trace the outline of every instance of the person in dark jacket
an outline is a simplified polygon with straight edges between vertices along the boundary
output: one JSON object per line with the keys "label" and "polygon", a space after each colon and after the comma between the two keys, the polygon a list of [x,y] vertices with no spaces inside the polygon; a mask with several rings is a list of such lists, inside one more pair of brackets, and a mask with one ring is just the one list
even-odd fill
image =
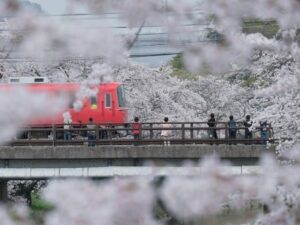
{"label": "person in dark jacket", "polygon": [[89,123],[87,125],[87,129],[90,129],[87,131],[88,141],[88,146],[95,146],[96,144],[96,133],[95,128],[96,130],[96,125],[93,121],[93,118],[89,118]]}
{"label": "person in dark jacket", "polygon": [[218,137],[217,138],[216,125],[216,121],[213,113],[210,114],[210,120],[209,118],[207,125],[208,123],[209,129],[209,138],[212,138],[217,139]]}
{"label": "person in dark jacket", "polygon": [[245,139],[252,139],[252,133],[249,128],[251,127],[253,123],[250,119],[250,115],[247,115],[246,118],[245,122],[244,120],[245,132]]}
{"label": "person in dark jacket", "polygon": [[260,121],[260,131],[261,139],[263,144],[267,143],[267,141],[269,138],[269,131],[270,129],[268,124],[267,121]]}
{"label": "person in dark jacket", "polygon": [[229,116],[228,127],[229,135],[229,139],[235,139],[236,137],[237,130],[236,127],[236,122],[233,117],[233,115],[231,115]]}

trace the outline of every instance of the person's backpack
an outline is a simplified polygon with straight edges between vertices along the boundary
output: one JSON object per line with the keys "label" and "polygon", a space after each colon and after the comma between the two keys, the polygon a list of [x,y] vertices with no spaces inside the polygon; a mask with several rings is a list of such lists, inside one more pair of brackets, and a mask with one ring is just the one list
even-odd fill
{"label": "person's backpack", "polygon": [[228,123],[228,126],[230,130],[235,130],[236,128],[236,122],[234,120],[230,120]]}

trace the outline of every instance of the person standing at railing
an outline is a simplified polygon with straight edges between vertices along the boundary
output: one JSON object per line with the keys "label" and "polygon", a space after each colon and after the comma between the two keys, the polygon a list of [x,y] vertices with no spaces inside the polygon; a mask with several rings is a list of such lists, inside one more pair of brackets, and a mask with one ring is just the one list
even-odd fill
{"label": "person standing at railing", "polygon": [[208,124],[209,128],[208,132],[209,136],[209,138],[219,139],[218,138],[216,130],[216,122],[215,117],[213,113],[212,114],[211,112],[210,117],[207,124]]}
{"label": "person standing at railing", "polygon": [[250,130],[251,125],[252,127],[253,121],[250,120],[250,115],[248,115],[247,114],[246,119],[243,124],[244,124],[245,128],[245,139],[252,139],[252,132]]}
{"label": "person standing at railing", "polygon": [[66,118],[64,122],[64,140],[66,140],[67,141],[72,139],[72,134],[70,130],[72,122],[72,119],[70,118]]}
{"label": "person standing at railing", "polygon": [[273,138],[274,133],[273,128],[271,123],[268,123],[269,128],[268,133],[269,138],[268,136],[269,140]]}
{"label": "person standing at railing", "polygon": [[234,119],[233,115],[231,115],[229,116],[228,127],[229,135],[229,139],[236,139],[236,135],[237,131],[236,122]]}
{"label": "person standing at railing", "polygon": [[[134,139],[135,140],[139,140],[141,136],[141,125],[139,121],[139,118],[137,117],[134,118],[134,123],[132,125],[132,132]],[[134,145],[138,145],[138,142],[134,142]]]}
{"label": "person standing at railing", "polygon": [[269,124],[268,126],[267,121],[261,121],[260,124],[260,131],[262,142],[262,143],[266,143],[269,138]]}
{"label": "person standing at railing", "polygon": [[172,128],[172,126],[169,122],[169,121],[168,117],[165,117],[164,120],[164,122],[162,126],[163,130],[161,132],[161,136],[163,137],[164,141],[164,145],[169,146],[170,144],[170,140],[169,140],[172,133],[172,130],[168,130]]}
{"label": "person standing at railing", "polygon": [[88,141],[88,146],[95,146],[96,134],[96,130],[95,132],[96,126],[93,121],[93,118],[89,118],[89,123],[87,125],[87,129],[90,129],[87,131]]}

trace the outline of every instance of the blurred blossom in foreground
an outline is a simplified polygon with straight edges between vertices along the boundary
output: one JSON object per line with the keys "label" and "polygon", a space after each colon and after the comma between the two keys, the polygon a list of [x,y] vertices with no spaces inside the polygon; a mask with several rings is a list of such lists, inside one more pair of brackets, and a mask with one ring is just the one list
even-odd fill
{"label": "blurred blossom in foreground", "polygon": [[296,167],[279,166],[273,158],[266,155],[260,163],[261,169],[260,174],[249,176],[236,176],[224,171],[229,164],[223,163],[215,157],[206,158],[198,165],[200,170],[190,176],[167,176],[160,185],[153,185],[154,179],[150,177],[146,178],[121,178],[97,183],[87,180],[68,180],[51,182],[44,192],[45,199],[55,205],[55,210],[49,213],[46,218],[46,225],[54,225],[64,223],[77,225],[78,221],[84,224],[151,224],[156,225],[161,223],[153,215],[153,208],[158,207],[157,202],[159,198],[168,212],[180,221],[196,221],[202,218],[212,218],[223,213],[225,204],[237,213],[243,213],[250,201],[255,199],[266,205],[271,212],[267,217],[258,210],[249,221],[265,220],[266,224],[279,218],[292,222],[295,218],[294,214],[299,208],[299,192],[297,187],[300,183],[297,173],[300,168]]}
{"label": "blurred blossom in foreground", "polygon": [[[138,177],[125,178],[117,177],[109,180],[95,181],[84,179],[54,180],[48,183],[41,196],[55,207],[46,214],[44,220],[46,225],[53,225],[66,224],[73,225],[77,224],[94,225],[104,224],[121,225],[130,225],[134,224],[157,225],[165,224],[162,219],[154,216],[158,206],[174,219],[187,222],[198,221],[202,219],[212,219],[217,216],[223,215],[225,209],[234,212],[234,219],[238,217],[243,218],[245,210],[249,210],[253,213],[247,217],[247,222],[255,224],[262,221],[266,224],[272,224],[276,221],[285,221],[277,224],[294,224],[299,217],[297,213],[300,209],[300,194],[299,190],[300,180],[298,174],[300,170],[299,166],[279,166],[272,156],[264,156],[260,163],[261,170],[258,174],[238,176],[230,174],[226,168],[230,165],[219,160],[215,157],[209,157],[204,159],[197,165],[189,165],[192,172],[193,166],[197,166],[196,172],[188,176],[166,176],[158,182],[151,176],[142,178]],[[23,220],[14,220],[6,209],[0,207],[1,218],[8,224],[17,224],[21,221],[25,221],[30,212],[24,208],[20,208],[16,211]],[[258,201],[257,209],[249,208],[249,203],[254,200]],[[266,212],[262,213],[262,204]]]}
{"label": "blurred blossom in foreground", "polygon": [[19,36],[20,40],[19,51],[26,53],[27,57],[44,61],[51,60],[59,61],[68,58],[85,58],[89,59],[97,58],[106,60],[106,62],[113,64],[120,64],[124,63],[127,56],[121,40],[113,34],[112,30],[108,28],[89,29],[81,27],[80,23],[76,24],[64,21],[59,21],[45,17],[34,16],[26,14],[27,15],[21,15],[10,21],[11,27],[16,30],[20,30],[23,32]]}
{"label": "blurred blossom in foreground", "polygon": [[0,113],[1,117],[0,120],[0,124],[2,128],[0,135],[0,143],[8,141],[13,137],[15,137],[19,128],[29,123],[30,121],[55,115],[65,109],[67,101],[63,96],[57,97],[50,96],[46,93],[42,93],[36,94],[24,88],[18,87],[7,90],[2,89],[0,93],[0,106],[1,104]]}
{"label": "blurred blossom in foreground", "polygon": [[47,201],[51,202],[56,206],[55,210],[47,215],[45,225],[54,225],[65,224],[74,225],[78,223],[88,225],[100,224],[123,225],[141,224],[146,225],[160,225],[153,217],[152,212],[154,205],[154,192],[148,179],[123,179],[121,178],[96,184],[92,181],[72,180],[51,182],[45,191],[44,195]]}

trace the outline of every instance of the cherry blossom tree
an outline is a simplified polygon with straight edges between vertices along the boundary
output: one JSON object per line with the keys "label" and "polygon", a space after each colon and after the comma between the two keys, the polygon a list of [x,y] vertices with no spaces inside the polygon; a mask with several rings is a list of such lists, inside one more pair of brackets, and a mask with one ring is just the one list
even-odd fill
{"label": "cherry blossom tree", "polygon": [[[299,137],[299,113],[295,105],[299,105],[299,66],[300,54],[297,35],[300,21],[300,2],[296,0],[265,0],[247,1],[235,0],[219,1],[215,0],[191,1],[169,1],[143,0],[112,1],[98,0],[89,1],[79,0],[70,1],[70,10],[77,5],[86,5],[93,13],[100,13],[107,10],[118,11],[121,17],[132,30],[126,35],[115,35],[110,27],[87,31],[78,29],[77,24],[63,23],[36,15],[21,8],[17,1],[6,1],[2,3],[0,11],[15,15],[3,23],[12,30],[4,34],[7,41],[5,47],[23,54],[30,60],[27,64],[18,65],[14,68],[3,64],[0,71],[7,77],[11,71],[18,73],[25,71],[39,74],[48,70],[53,79],[82,81],[84,85],[79,94],[79,98],[89,95],[88,83],[108,79],[122,79],[130,84],[128,88],[130,96],[136,96],[146,85],[149,91],[138,99],[130,98],[130,104],[134,106],[132,115],[137,113],[137,107],[143,106],[142,115],[150,120],[159,118],[165,114],[172,114],[172,119],[202,119],[209,111],[218,110],[220,118],[227,118],[221,111],[228,110],[242,118],[246,111],[241,111],[242,105],[247,112],[256,114],[258,120],[268,118],[278,122],[277,129],[282,134],[287,134],[289,130],[294,130],[292,134]],[[299,157],[297,145],[288,150],[280,149],[279,159],[289,163],[289,166],[278,164],[278,160],[266,155],[260,162],[261,172],[255,176],[233,176],[224,168],[228,165],[213,157],[204,159],[198,164],[191,167],[191,177],[165,177],[162,182],[157,183],[154,177],[127,179],[118,178],[98,184],[88,181],[57,181],[49,184],[43,195],[45,199],[54,205],[54,209],[46,215],[44,223],[48,225],[65,224],[159,224],[169,223],[154,217],[153,208],[161,207],[177,222],[189,222],[206,221],[219,216],[228,208],[236,213],[236,217],[242,217],[249,201],[255,199],[265,208],[264,212],[258,210],[252,217],[243,219],[242,223],[268,224],[299,224],[299,168],[297,164]],[[184,81],[170,76],[168,66],[161,71],[147,70],[128,62],[128,49],[137,38],[135,28],[139,29],[146,24],[160,25],[169,36],[169,44],[182,50],[186,67],[199,76],[202,67],[208,67],[213,76],[197,78],[197,81]],[[3,118],[13,115],[15,123],[0,120],[1,125],[9,127],[14,131],[27,120],[32,113],[42,115],[46,100],[29,96],[21,91],[17,98],[11,93],[0,98],[0,104],[7,105],[7,99],[13,99],[15,104],[26,113],[25,115],[7,108],[3,109]],[[275,20],[280,28],[278,34],[271,39],[259,34],[246,34],[242,32],[242,21],[247,18],[270,19]],[[0,211],[5,224],[30,224],[29,213],[26,207],[18,207],[10,211],[3,207]],[[207,28],[220,34],[222,38],[221,42],[201,44],[193,41],[198,38],[192,35],[202,25],[207,23]],[[245,76],[245,68],[249,68],[255,79],[251,86],[239,77]],[[66,58],[78,60],[70,66],[65,62]],[[0,139],[7,139],[14,132],[10,132]],[[163,107],[165,102],[172,102],[170,107]],[[186,108],[192,109],[188,114],[184,112]],[[224,74],[223,79],[214,74]],[[64,104],[53,101],[53,105]],[[211,92],[204,90],[211,86]],[[146,79],[147,75],[152,75],[151,79]],[[232,99],[240,99],[236,104]],[[184,90],[179,93],[175,88]],[[146,115],[153,111],[152,115]]]}

